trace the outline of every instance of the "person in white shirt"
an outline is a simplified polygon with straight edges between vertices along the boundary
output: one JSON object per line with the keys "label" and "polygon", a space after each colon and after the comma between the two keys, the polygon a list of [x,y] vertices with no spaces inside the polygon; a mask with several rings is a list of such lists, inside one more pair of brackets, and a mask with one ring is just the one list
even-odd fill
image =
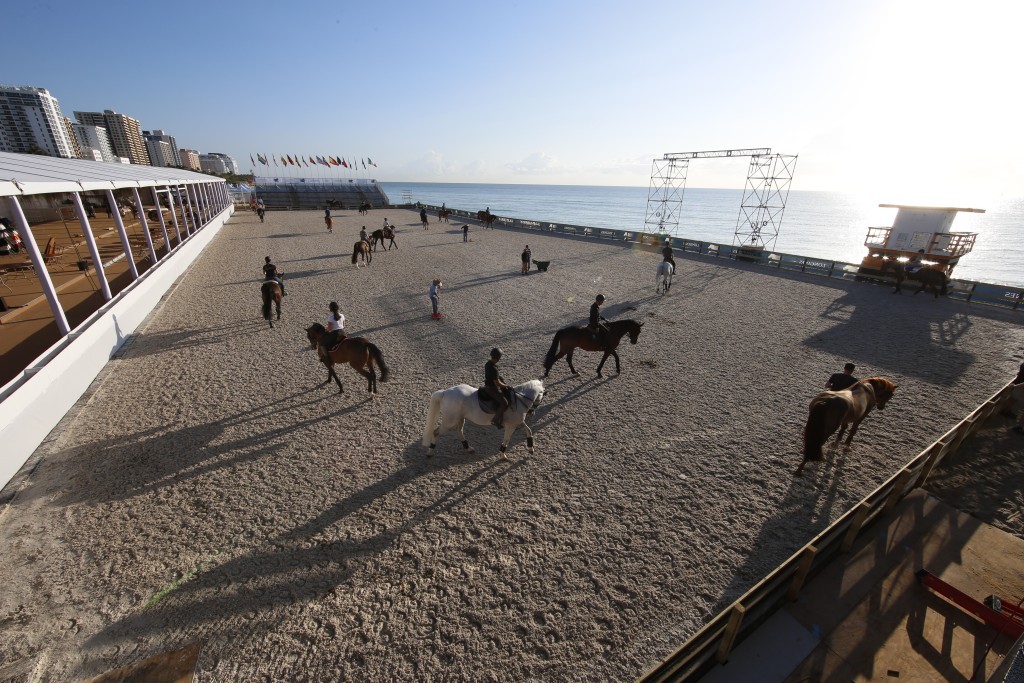
{"label": "person in white shirt", "polygon": [[432,317],[436,319],[442,317],[438,310],[439,304],[439,297],[440,291],[443,286],[441,279],[434,279],[429,289],[429,298],[430,298],[433,310]]}
{"label": "person in white shirt", "polygon": [[334,347],[340,341],[344,339],[346,335],[344,329],[345,317],[340,311],[338,303],[332,301],[329,305],[330,312],[327,323],[327,332],[321,340],[320,344],[324,349],[328,350]]}

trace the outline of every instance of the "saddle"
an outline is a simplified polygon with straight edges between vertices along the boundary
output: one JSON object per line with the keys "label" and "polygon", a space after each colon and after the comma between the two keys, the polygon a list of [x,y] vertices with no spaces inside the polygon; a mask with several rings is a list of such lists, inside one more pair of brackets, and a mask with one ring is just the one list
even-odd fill
{"label": "saddle", "polygon": [[[478,387],[477,395],[480,409],[486,414],[495,414],[497,410],[497,405],[487,392],[486,386]],[[502,391],[511,408],[514,404],[515,398],[513,390],[510,386]]]}

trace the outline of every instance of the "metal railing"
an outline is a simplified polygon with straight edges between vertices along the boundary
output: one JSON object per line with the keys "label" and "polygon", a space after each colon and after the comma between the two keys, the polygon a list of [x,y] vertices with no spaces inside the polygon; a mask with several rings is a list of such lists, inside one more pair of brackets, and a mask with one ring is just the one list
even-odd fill
{"label": "metal railing", "polygon": [[[648,232],[611,229],[497,216],[493,225],[499,226],[605,240],[647,245],[655,247],[661,246],[666,238],[677,252],[738,261],[784,271],[807,273],[846,280],[895,282],[893,278],[864,270],[858,264],[784,253],[748,247],[723,244]],[[948,298],[993,305],[1013,310],[1024,310],[1024,288],[966,280],[951,279]],[[477,221],[477,213],[451,208],[451,216]],[[420,204],[402,204],[395,208],[423,208],[435,212],[440,206]]]}
{"label": "metal railing", "polygon": [[729,607],[717,615],[685,643],[639,679],[644,683],[695,681],[716,665],[727,661],[731,650],[773,613],[789,602],[796,600],[806,580],[821,571],[835,556],[849,551],[862,529],[890,512],[904,495],[924,484],[930,474],[946,456],[956,452],[962,442],[989,418],[1009,396],[1012,384],[1007,384],[941,437],[922,451],[907,464],[738,599]]}

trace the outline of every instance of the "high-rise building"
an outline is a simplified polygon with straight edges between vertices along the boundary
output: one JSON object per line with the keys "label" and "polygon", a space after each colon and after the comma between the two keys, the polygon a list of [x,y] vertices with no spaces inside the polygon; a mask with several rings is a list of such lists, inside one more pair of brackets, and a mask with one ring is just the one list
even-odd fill
{"label": "high-rise building", "polygon": [[181,161],[181,167],[188,170],[201,171],[200,158],[198,151],[190,149],[183,148],[179,150],[179,157]]}
{"label": "high-rise building", "polygon": [[[206,154],[200,155],[200,163],[203,164],[203,158],[207,157],[206,166],[202,170],[207,170],[207,165],[212,172],[221,173],[230,173],[239,174],[238,166],[234,158],[229,155],[221,153],[210,152]],[[213,169],[222,167],[224,170],[215,170]]]}
{"label": "high-rise building", "polygon": [[83,158],[90,159],[96,159],[99,154],[98,161],[113,162],[118,161],[111,144],[105,127],[79,124],[72,124],[72,129],[81,149]]}
{"label": "high-rise building", "polygon": [[91,159],[92,157],[83,156],[77,137],[74,134],[71,120],[65,116],[61,116],[62,120],[66,134],[67,134],[75,157],[81,159]]}
{"label": "high-rise building", "polygon": [[150,160],[152,166],[166,167],[171,166],[176,166],[172,147],[169,143],[157,138],[146,137],[146,144],[147,150]]}
{"label": "high-rise building", "polygon": [[74,115],[80,124],[105,127],[117,157],[127,157],[133,164],[150,165],[150,159],[142,135],[140,123],[137,119],[108,110],[101,112],[85,112],[75,111]]}
{"label": "high-rise building", "polygon": [[[154,130],[152,131],[143,131],[142,134],[147,143],[147,148],[150,152],[150,159],[153,166],[169,166],[182,167],[180,153],[174,136],[168,135],[164,130]],[[158,163],[154,157],[150,143],[152,141],[163,142],[168,144],[171,151],[170,156],[166,158],[166,163]]]}
{"label": "high-rise building", "polygon": [[0,86],[0,151],[22,153],[28,153],[38,149],[54,157],[75,158],[74,150],[66,131],[58,101],[46,89],[29,86]]}

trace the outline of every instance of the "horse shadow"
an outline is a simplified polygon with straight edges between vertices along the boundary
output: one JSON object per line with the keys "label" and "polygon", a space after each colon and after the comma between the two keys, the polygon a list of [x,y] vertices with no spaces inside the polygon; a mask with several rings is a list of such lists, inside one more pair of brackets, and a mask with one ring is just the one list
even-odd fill
{"label": "horse shadow", "polygon": [[[286,530],[256,528],[259,522],[239,534],[146,603],[146,609],[136,610],[88,639],[87,647],[104,648],[145,635],[164,637],[169,632],[184,642],[205,625],[217,624],[221,637],[261,637],[277,623],[231,618],[254,612],[262,613],[321,600],[371,566],[380,556],[399,545],[402,538],[441,515],[448,515],[523,466],[521,462],[508,462],[495,458],[425,462],[420,444],[409,444],[402,456],[404,466],[378,481],[353,492],[306,521]],[[401,522],[386,527],[358,524],[359,514],[369,508],[388,505],[390,499],[399,498],[396,504],[409,508],[415,495],[403,495],[402,490],[412,485],[420,492],[434,483],[446,487]],[[405,565],[409,573],[433,571],[426,558],[405,552],[395,562]],[[468,468],[456,482],[447,466],[458,464]],[[441,474],[428,483],[419,483],[420,478]],[[112,663],[101,662],[107,669]]]}
{"label": "horse shadow", "polygon": [[179,329],[156,332],[143,332],[130,335],[117,353],[122,356],[130,350],[132,354],[142,356],[160,354],[184,348],[196,347],[222,343],[227,339],[240,335],[255,333],[263,330],[267,324],[261,320],[248,319],[228,324],[198,329]]}

